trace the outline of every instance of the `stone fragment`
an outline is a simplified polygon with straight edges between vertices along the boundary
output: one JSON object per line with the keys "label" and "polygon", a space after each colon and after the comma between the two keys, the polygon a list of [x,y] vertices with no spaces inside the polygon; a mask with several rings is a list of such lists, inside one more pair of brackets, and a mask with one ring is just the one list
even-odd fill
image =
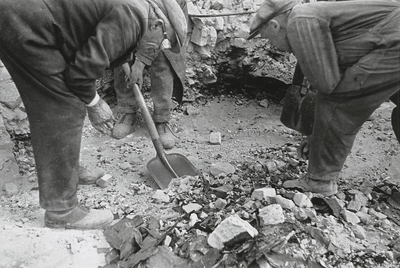
{"label": "stone fragment", "polygon": [[110,174],[106,174],[100,178],[96,181],[96,183],[99,187],[104,188],[108,186],[109,182],[110,180],[111,182],[112,176]]}
{"label": "stone fragment", "polygon": [[328,236],[319,228],[308,225],[305,227],[305,231],[310,234],[313,238],[320,242],[320,243],[326,247],[330,244],[330,240]]}
{"label": "stone fragment", "polygon": [[259,268],[273,268],[269,263],[267,259],[266,260],[265,256],[263,256],[256,261],[258,265]]}
{"label": "stone fragment", "polygon": [[231,45],[238,48],[245,48],[248,44],[247,45],[247,40],[244,38],[233,38],[231,41]]}
{"label": "stone fragment", "polygon": [[223,209],[227,204],[227,201],[225,199],[219,198],[215,201],[215,208],[219,209]]}
{"label": "stone fragment", "polygon": [[340,214],[343,209],[344,209],[345,205],[344,201],[342,200],[341,200],[335,196],[333,197],[323,199],[325,200],[325,201],[332,210],[334,217],[335,215],[338,219],[340,216]]}
{"label": "stone fragment", "polygon": [[206,59],[211,57],[211,53],[212,47],[210,46],[196,46],[195,49],[195,51],[201,55],[203,59]]}
{"label": "stone fragment", "polygon": [[247,201],[246,203],[244,203],[242,207],[246,209],[250,209],[254,208],[255,204],[256,203],[252,200]]}
{"label": "stone fragment", "polygon": [[254,190],[251,196],[252,199],[261,200],[266,200],[271,197],[276,197],[276,192],[274,188],[270,188],[266,187],[265,188],[261,188],[257,189]]}
{"label": "stone fragment", "polygon": [[132,169],[132,167],[130,163],[126,162],[122,163],[121,163],[119,167],[121,168],[119,169],[126,170]]}
{"label": "stone fragment", "polygon": [[316,222],[318,221],[316,215],[315,210],[313,210],[309,208],[304,208],[294,207],[292,210],[296,219],[300,221],[304,221],[308,219],[309,219],[314,222]]}
{"label": "stone fragment", "polygon": [[362,211],[358,211],[356,214],[359,218],[361,222],[361,223],[366,224],[370,224],[372,220],[372,216],[368,214],[367,213]]}
{"label": "stone fragment", "polygon": [[[215,267],[215,265],[221,257],[221,252],[217,249],[213,248],[209,248],[206,253],[205,255],[199,256],[200,257],[198,260],[194,261],[193,265],[187,266],[188,267],[192,268]],[[187,268],[185,267],[173,267],[176,268]]]}
{"label": "stone fragment", "polygon": [[299,161],[293,158],[289,158],[288,161],[289,165],[293,167],[297,167],[299,165]]}
{"label": "stone fragment", "polygon": [[269,104],[270,104],[268,100],[267,99],[263,99],[259,104],[261,106],[265,108],[268,108]]}
{"label": "stone fragment", "polygon": [[158,246],[155,252],[147,259],[145,264],[144,267],[149,268],[168,268],[185,267],[189,267],[189,260],[188,260],[181,258],[174,253],[167,246],[163,245],[164,246]]}
{"label": "stone fragment", "polygon": [[198,211],[203,208],[202,207],[202,206],[196,203],[190,203],[188,204],[183,206],[182,208],[185,212],[189,214],[189,213]]}
{"label": "stone fragment", "polygon": [[216,17],[215,24],[215,29],[218,31],[222,31],[224,28],[225,23],[223,18],[221,17]]}
{"label": "stone fragment", "polygon": [[198,219],[198,217],[196,213],[191,213],[189,219],[190,219],[189,222],[189,226],[192,227],[197,223]]}
{"label": "stone fragment", "polygon": [[218,163],[214,163],[211,165],[210,172],[213,176],[217,176],[222,174],[226,174],[226,175],[234,173],[236,170],[234,166],[229,163],[223,162],[216,162]]}
{"label": "stone fragment", "polygon": [[105,255],[105,260],[107,264],[114,264],[118,262],[120,257],[120,256],[117,249],[114,248]]}
{"label": "stone fragment", "polygon": [[260,224],[263,226],[268,225],[272,225],[281,223],[285,222],[285,218],[282,207],[278,204],[271,204],[259,210],[259,212]]}
{"label": "stone fragment", "polygon": [[356,225],[356,224],[360,223],[360,219],[356,214],[345,209],[341,212],[341,214],[346,222],[349,223]]}
{"label": "stone fragment", "polygon": [[210,144],[216,145],[220,145],[221,143],[221,133],[219,132],[214,132],[210,133],[210,135],[209,140]]}
{"label": "stone fragment", "polygon": [[167,235],[166,235],[164,240],[162,244],[168,247],[169,245],[170,247],[170,245],[172,241],[172,240],[171,236]]}
{"label": "stone fragment", "polygon": [[289,199],[285,198],[280,195],[277,195],[275,198],[275,202],[281,206],[282,208],[287,209],[291,209],[295,207],[295,205],[293,201]]}
{"label": "stone fragment", "polygon": [[203,72],[202,76],[202,80],[204,84],[208,85],[216,83],[218,81],[217,77],[214,73],[214,72],[211,67],[208,66],[204,72]]}
{"label": "stone fragment", "polygon": [[379,221],[379,225],[384,228],[387,229],[392,228],[393,226],[392,222],[390,220],[386,219],[383,219]]}
{"label": "stone fragment", "polygon": [[168,203],[170,202],[170,198],[168,194],[164,193],[164,191],[162,190],[155,190],[157,191],[153,194],[152,198],[158,201]]}
{"label": "stone fragment", "polygon": [[223,198],[225,198],[228,194],[230,192],[234,189],[233,185],[229,184],[224,184],[224,185],[217,187],[210,187],[210,188],[214,194],[218,197]]}
{"label": "stone fragment", "polygon": [[347,206],[347,208],[349,211],[356,212],[360,210],[362,206],[363,205],[359,202],[355,200],[351,200]]}
{"label": "stone fragment", "polygon": [[266,161],[266,166],[269,173],[273,174],[274,173],[278,170],[276,163],[273,161],[268,161],[267,163]]}
{"label": "stone fragment", "polygon": [[203,47],[207,45],[213,47],[216,45],[217,37],[217,32],[215,28],[211,26],[205,25],[204,25],[200,27],[195,26],[193,29],[191,37],[191,42],[201,47]]}
{"label": "stone fragment", "polygon": [[13,182],[6,182],[4,185],[4,190],[7,196],[10,197],[14,195],[18,194],[19,190],[19,188],[17,184]]}
{"label": "stone fragment", "polygon": [[241,219],[238,215],[234,214],[221,222],[209,236],[207,241],[210,246],[216,249],[221,250],[223,249],[225,245],[230,245],[230,243],[239,243],[247,239],[252,238],[258,235],[258,231],[247,222]]}
{"label": "stone fragment", "polygon": [[372,208],[369,209],[369,214],[373,217],[379,219],[379,220],[386,219],[387,217],[386,215],[377,211]]}
{"label": "stone fragment", "polygon": [[366,237],[366,232],[364,228],[362,226],[358,225],[352,225],[351,228],[355,236],[360,239],[365,239]]}
{"label": "stone fragment", "polygon": [[293,195],[293,200],[296,205],[302,208],[311,207],[313,207],[313,205],[311,201],[308,197],[308,196],[303,193],[295,193],[294,197]]}
{"label": "stone fragment", "polygon": [[10,78],[10,80],[6,79],[8,80],[3,80],[0,84],[0,103],[4,104],[6,108],[13,110],[17,108],[20,104],[22,101],[19,93],[14,83]]}

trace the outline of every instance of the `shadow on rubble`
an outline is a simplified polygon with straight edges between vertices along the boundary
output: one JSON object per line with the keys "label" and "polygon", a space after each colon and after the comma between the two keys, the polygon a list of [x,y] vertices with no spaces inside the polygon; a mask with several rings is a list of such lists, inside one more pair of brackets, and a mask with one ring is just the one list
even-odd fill
{"label": "shadow on rubble", "polygon": [[215,95],[228,94],[236,95],[239,94],[243,94],[249,98],[254,99],[264,99],[266,98],[275,102],[280,103],[285,96],[287,89],[289,85],[277,79],[269,77],[257,77],[250,75],[243,74],[238,76],[234,74],[221,74],[219,78],[217,83],[210,85],[206,89],[209,94]]}

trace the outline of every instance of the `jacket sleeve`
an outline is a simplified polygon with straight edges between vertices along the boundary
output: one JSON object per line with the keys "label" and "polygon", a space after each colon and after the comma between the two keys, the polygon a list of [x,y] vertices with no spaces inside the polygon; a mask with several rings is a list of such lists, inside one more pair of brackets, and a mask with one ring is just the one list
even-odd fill
{"label": "jacket sleeve", "polygon": [[141,32],[141,25],[144,25],[143,15],[138,15],[136,11],[128,8],[121,8],[115,7],[105,16],[99,22],[94,30],[94,33],[82,47],[75,54],[73,59],[70,63],[65,72],[65,79],[66,83],[71,90],[87,104],[93,100],[96,94],[95,80],[104,76],[105,69],[109,67],[111,63],[125,54],[129,50],[133,49],[140,38]]}
{"label": "jacket sleeve", "polygon": [[287,31],[290,44],[293,52],[303,72],[307,79],[314,88],[322,93],[329,94],[335,89],[341,78],[341,73],[338,62],[338,58],[330,30],[328,24],[316,18],[304,18],[302,17],[293,19],[287,26]]}

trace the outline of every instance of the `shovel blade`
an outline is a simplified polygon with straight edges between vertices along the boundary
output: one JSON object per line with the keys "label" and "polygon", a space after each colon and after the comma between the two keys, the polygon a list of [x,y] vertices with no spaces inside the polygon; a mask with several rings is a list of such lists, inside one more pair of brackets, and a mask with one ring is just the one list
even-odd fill
{"label": "shovel blade", "polygon": [[[160,158],[157,156],[150,160],[147,164],[147,168],[150,175],[159,188],[163,189],[167,188],[172,179],[176,177],[162,162]],[[180,154],[176,153],[166,154],[166,157],[170,165],[175,172],[179,177],[186,175],[193,176],[199,175],[199,172],[188,159],[184,156]]]}

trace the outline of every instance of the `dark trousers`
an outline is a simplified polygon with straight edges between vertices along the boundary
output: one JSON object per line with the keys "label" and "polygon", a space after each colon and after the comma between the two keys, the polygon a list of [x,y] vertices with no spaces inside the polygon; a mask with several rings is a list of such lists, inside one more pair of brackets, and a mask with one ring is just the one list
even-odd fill
{"label": "dark trousers", "polygon": [[71,209],[77,205],[78,169],[82,131],[86,110],[85,104],[69,90],[63,80],[63,74],[44,74],[24,64],[24,59],[14,50],[4,44],[0,43],[0,58],[9,72],[17,87],[27,112],[30,125],[32,144],[34,153],[39,184],[39,190],[40,204],[43,209],[57,211]]}
{"label": "dark trousers", "polygon": [[[171,118],[172,98],[174,94],[179,103],[182,97],[183,91],[183,86],[185,74],[185,59],[184,52],[177,54],[165,51],[166,52],[160,52],[150,66],[151,94],[154,108],[153,117],[154,122],[159,123],[168,122]],[[133,113],[137,111],[139,107],[134,96],[133,91],[126,86],[125,75],[121,67],[114,68],[114,86],[117,97],[118,108],[121,113]]]}

